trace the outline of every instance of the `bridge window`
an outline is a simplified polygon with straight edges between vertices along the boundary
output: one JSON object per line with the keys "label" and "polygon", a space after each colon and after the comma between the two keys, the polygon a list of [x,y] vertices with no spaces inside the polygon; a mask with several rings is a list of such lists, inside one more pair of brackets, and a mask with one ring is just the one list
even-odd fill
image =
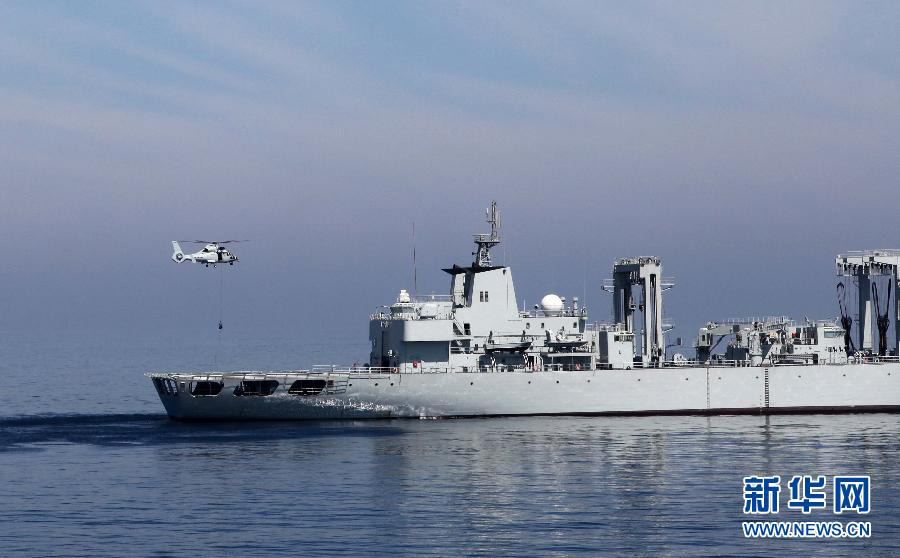
{"label": "bridge window", "polygon": [[276,390],[279,384],[278,381],[272,380],[254,380],[252,381],[244,380],[235,388],[234,393],[235,396],[269,396]]}
{"label": "bridge window", "polygon": [[326,387],[333,387],[333,380],[315,379],[303,379],[299,380],[296,380],[289,388],[288,392],[293,395],[301,395],[306,396],[313,395],[317,395],[323,391]]}
{"label": "bridge window", "polygon": [[470,323],[465,323],[463,324],[464,328],[464,335],[468,336],[472,334],[471,333]]}
{"label": "bridge window", "polygon": [[223,382],[215,381],[196,381],[190,383],[190,393],[194,396],[214,396],[219,394],[224,386]]}

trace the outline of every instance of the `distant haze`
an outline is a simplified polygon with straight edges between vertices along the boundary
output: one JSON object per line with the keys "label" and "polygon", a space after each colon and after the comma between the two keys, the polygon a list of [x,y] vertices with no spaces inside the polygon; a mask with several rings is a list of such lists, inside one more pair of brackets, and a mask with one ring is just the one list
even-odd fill
{"label": "distant haze", "polygon": [[666,293],[666,314],[688,343],[707,319],[770,314],[823,318],[837,313],[833,256],[851,248],[900,247],[900,151],[900,3],[802,2],[363,2],[252,2],[4,2],[0,7],[0,226],[5,252],[0,265],[0,332],[140,335],[210,329],[218,319],[219,270],[169,261],[172,238],[248,238],[252,242],[233,246],[242,262],[224,271],[227,331],[275,332],[312,338],[351,337],[365,342],[368,314],[412,285],[412,222],[416,228],[418,291],[444,293],[450,278],[438,268],[471,261],[471,234],[488,231],[483,208],[496,198],[503,216],[503,241],[494,258],[512,266],[519,301],[532,305],[548,292],[583,297],[597,321],[610,319],[609,300],[599,287],[617,257],[656,255],[679,286]]}

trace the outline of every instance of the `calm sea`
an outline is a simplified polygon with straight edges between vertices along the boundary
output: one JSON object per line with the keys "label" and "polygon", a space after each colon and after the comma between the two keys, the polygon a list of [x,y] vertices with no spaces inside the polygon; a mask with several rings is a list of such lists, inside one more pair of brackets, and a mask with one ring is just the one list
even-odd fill
{"label": "calm sea", "polygon": [[[322,555],[483,556],[798,556],[900,556],[900,415],[866,415],[749,417],[536,418],[356,421],[329,423],[181,424],[168,421],[144,372],[155,369],[282,368],[364,358],[366,343],[304,343],[247,334],[201,349],[196,341],[169,337],[130,339],[120,336],[76,340],[63,336],[55,340],[7,337],[0,348],[0,488],[0,556],[318,556]],[[756,473],[781,475],[863,473],[872,475],[874,510],[863,519],[873,522],[869,540],[746,540],[741,534],[742,476]],[[832,513],[819,510],[807,517],[783,510],[779,520],[834,520]]]}

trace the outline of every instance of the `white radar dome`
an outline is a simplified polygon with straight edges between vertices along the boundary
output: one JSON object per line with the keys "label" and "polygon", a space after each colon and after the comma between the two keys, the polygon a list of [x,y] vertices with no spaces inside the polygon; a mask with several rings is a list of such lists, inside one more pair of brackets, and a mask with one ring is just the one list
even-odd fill
{"label": "white radar dome", "polygon": [[540,304],[542,310],[549,313],[558,313],[563,310],[564,304],[562,300],[558,295],[552,293],[542,297]]}

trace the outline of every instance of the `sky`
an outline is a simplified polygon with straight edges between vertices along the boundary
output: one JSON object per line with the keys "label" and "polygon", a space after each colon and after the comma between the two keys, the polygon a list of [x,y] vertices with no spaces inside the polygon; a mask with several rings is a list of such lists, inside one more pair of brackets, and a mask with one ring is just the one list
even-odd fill
{"label": "sky", "polygon": [[[599,289],[617,257],[657,255],[678,286],[666,293],[665,314],[688,343],[706,320],[762,314],[822,318],[836,316],[834,255],[852,249],[900,247],[897,199],[900,171],[900,4],[893,2],[255,2],[2,2],[0,8],[0,228],[6,256],[0,263],[0,332],[58,336],[208,332],[222,311],[230,331],[366,339],[368,314],[412,285],[412,230],[415,223],[417,291],[445,293],[450,280],[439,268],[471,261],[471,234],[487,231],[483,208],[496,198],[503,216],[503,241],[494,258],[512,267],[519,300],[530,306],[548,292],[585,298],[594,320],[610,319],[610,299]],[[239,265],[223,270],[170,262],[170,240],[238,238]]]}

